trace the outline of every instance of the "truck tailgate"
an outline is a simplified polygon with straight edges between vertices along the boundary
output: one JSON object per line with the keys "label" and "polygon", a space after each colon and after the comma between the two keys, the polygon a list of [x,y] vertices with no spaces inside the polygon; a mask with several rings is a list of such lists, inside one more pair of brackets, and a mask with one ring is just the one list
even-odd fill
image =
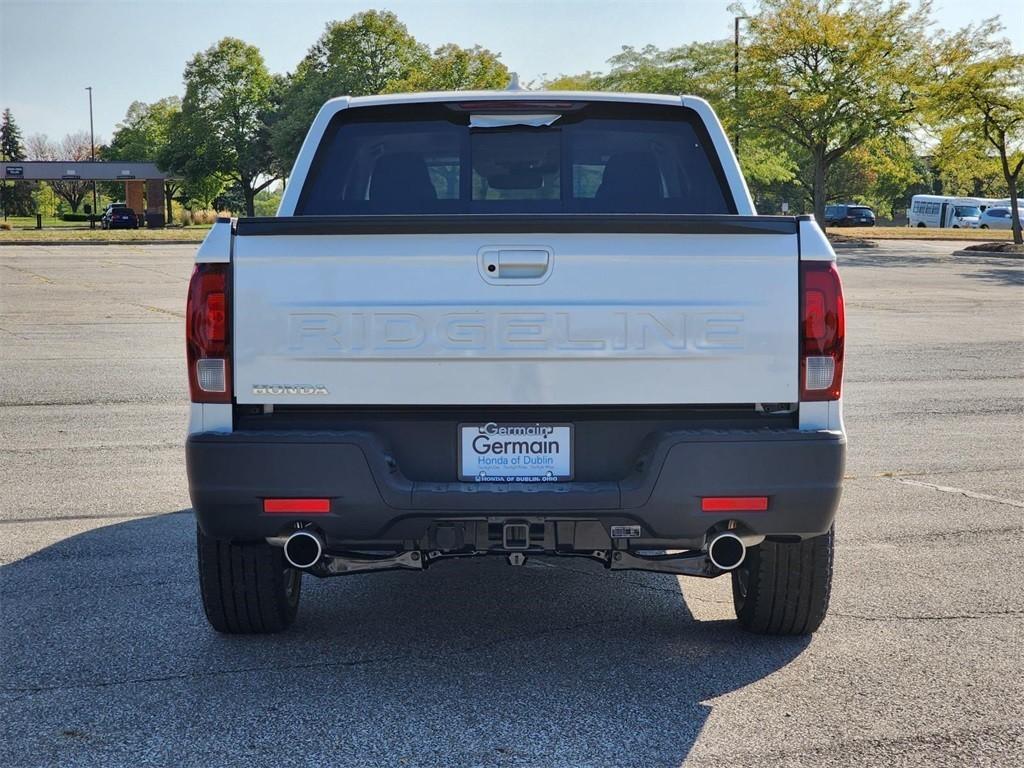
{"label": "truck tailgate", "polygon": [[795,226],[731,233],[669,232],[591,232],[363,234],[292,233],[286,228],[248,235],[242,225],[233,243],[233,374],[235,399],[240,404],[538,404],[615,404],[624,401],[655,404],[718,404],[797,401],[798,397],[798,242]]}

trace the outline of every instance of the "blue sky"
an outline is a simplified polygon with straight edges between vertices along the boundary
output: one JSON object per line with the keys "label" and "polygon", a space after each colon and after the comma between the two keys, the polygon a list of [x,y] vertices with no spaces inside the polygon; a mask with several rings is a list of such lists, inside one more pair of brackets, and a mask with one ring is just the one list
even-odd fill
{"label": "blue sky", "polygon": [[[417,38],[433,47],[451,41],[465,46],[479,44],[502,54],[502,60],[525,81],[546,75],[604,69],[606,60],[624,45],[669,47],[692,41],[723,38],[732,35],[732,14],[727,10],[730,0],[542,0],[420,0],[416,2],[315,2],[304,0],[142,0],[116,2],[97,0],[0,0],[0,107],[11,107],[25,135],[44,132],[54,138],[88,127],[87,85],[93,85],[96,133],[107,140],[133,100],[151,101],[182,92],[181,75],[187,58],[229,34],[259,45],[272,72],[291,71],[328,22],[371,7],[393,9]],[[998,14],[1018,47],[1024,43],[1024,17],[1019,0],[991,0],[977,4],[939,0],[935,4],[936,25],[950,30]]]}

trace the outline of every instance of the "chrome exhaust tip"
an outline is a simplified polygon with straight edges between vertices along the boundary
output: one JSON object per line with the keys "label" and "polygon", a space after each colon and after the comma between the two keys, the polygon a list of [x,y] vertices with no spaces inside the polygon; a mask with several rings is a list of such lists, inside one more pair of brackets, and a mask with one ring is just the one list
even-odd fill
{"label": "chrome exhaust tip", "polygon": [[283,552],[286,561],[292,566],[299,569],[308,569],[317,564],[323,556],[324,549],[322,540],[319,535],[307,530],[301,530],[293,533],[284,541]]}
{"label": "chrome exhaust tip", "polygon": [[743,563],[746,553],[746,545],[738,535],[730,532],[723,532],[714,536],[708,544],[707,549],[708,557],[712,564],[723,571],[730,571],[735,569]]}

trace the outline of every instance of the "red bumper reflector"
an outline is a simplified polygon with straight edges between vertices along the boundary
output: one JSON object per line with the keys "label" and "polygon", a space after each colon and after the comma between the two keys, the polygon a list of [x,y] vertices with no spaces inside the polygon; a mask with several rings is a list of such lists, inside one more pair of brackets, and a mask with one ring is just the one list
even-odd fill
{"label": "red bumper reflector", "polygon": [[330,500],[325,498],[306,498],[296,499],[263,499],[263,513],[280,514],[303,513],[308,514],[330,514]]}
{"label": "red bumper reflector", "polygon": [[706,497],[701,499],[701,507],[703,512],[746,511],[766,511],[768,507],[768,498],[764,495],[754,497]]}

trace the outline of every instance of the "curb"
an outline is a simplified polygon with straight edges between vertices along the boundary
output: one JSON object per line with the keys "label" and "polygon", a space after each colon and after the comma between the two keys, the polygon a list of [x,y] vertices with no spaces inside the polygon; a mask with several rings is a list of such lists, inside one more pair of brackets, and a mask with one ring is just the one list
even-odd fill
{"label": "curb", "polygon": [[58,240],[51,241],[43,240],[10,240],[0,239],[0,247],[7,246],[77,246],[100,245],[154,245],[171,244],[176,245],[187,244],[199,246],[203,240],[168,239],[140,240]]}
{"label": "curb", "polygon": [[1002,252],[997,251],[967,250],[957,250],[952,253],[952,257],[977,257],[977,256],[989,258],[1024,259],[1024,253]]}
{"label": "curb", "polygon": [[877,235],[872,234],[863,236],[865,240],[882,241],[916,241],[947,242],[951,244],[970,244],[980,242],[987,242],[985,238],[943,237],[929,236],[925,235],[901,236],[887,234]]}
{"label": "curb", "polygon": [[847,242],[830,242],[831,247],[835,250],[852,249],[874,248],[878,247],[876,243],[870,240],[865,240],[859,243]]}

